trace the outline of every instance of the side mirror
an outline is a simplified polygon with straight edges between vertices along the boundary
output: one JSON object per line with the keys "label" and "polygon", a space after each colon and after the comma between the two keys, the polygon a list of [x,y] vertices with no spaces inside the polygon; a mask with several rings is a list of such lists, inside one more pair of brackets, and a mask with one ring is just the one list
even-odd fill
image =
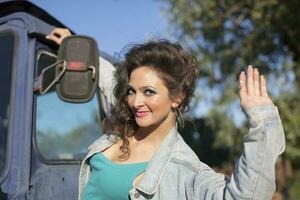
{"label": "side mirror", "polygon": [[[45,68],[41,73],[36,79],[35,84],[35,90],[41,94],[45,94],[52,86],[56,84],[56,91],[59,98],[64,101],[74,103],[81,103],[86,102],[92,99],[95,93],[98,84],[99,76],[99,52],[97,44],[95,40],[91,37],[85,36],[75,35],[77,36],[70,36],[64,39],[59,49],[57,58],[57,62]],[[55,66],[55,76],[53,80],[49,81],[47,77],[47,72]]]}

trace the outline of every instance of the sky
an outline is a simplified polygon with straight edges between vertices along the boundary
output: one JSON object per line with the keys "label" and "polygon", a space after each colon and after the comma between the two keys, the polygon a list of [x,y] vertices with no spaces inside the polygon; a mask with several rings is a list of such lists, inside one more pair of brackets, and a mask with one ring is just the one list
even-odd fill
{"label": "sky", "polygon": [[[124,47],[131,43],[140,43],[152,38],[163,38],[175,41],[171,33],[171,27],[168,23],[167,17],[163,15],[163,10],[166,9],[167,5],[159,0],[132,0],[128,1],[122,0],[76,0],[29,0],[33,3],[45,10],[75,32],[77,34],[89,35],[97,40],[100,50],[118,58],[119,54]],[[200,117],[206,114],[210,108],[209,103],[202,102],[204,103],[198,105],[193,115]],[[68,111],[63,113],[71,113],[64,118],[74,120],[69,115],[76,116],[76,114]],[[44,121],[43,113],[40,113],[41,120]],[[240,114],[233,118],[242,119]],[[53,128],[53,124],[48,120],[49,126]],[[52,116],[58,116],[53,110]],[[64,105],[60,107],[64,107],[69,111],[68,107]],[[45,123],[41,123],[45,127]],[[49,102],[44,105],[49,105]]]}
{"label": "sky", "polygon": [[77,34],[89,35],[97,40],[100,50],[108,53],[113,56],[117,55],[124,47],[130,43],[142,42],[151,38],[163,38],[172,39],[171,34],[168,33],[168,23],[167,19],[163,14],[162,9],[167,5],[157,0],[132,0],[128,1],[122,0],[69,0],[29,0],[33,3],[42,8],[59,20],[65,25],[73,30]]}

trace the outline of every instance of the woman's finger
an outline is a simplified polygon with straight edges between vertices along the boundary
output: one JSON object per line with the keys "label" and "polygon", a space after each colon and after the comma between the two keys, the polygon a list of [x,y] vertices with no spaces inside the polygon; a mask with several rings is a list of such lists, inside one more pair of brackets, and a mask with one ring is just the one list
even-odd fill
{"label": "woman's finger", "polygon": [[71,35],[71,33],[68,29],[62,28],[56,28],[45,38],[52,40],[58,44],[59,45],[61,44],[63,39]]}
{"label": "woman's finger", "polygon": [[247,71],[247,93],[249,96],[253,96],[254,94],[254,88],[253,79],[254,81],[253,74],[253,69],[252,65],[249,65]]}
{"label": "woman's finger", "polygon": [[254,94],[255,96],[259,96],[261,95],[260,92],[260,83],[259,72],[257,68],[255,68],[253,72],[254,88],[253,86],[254,90]]}
{"label": "woman's finger", "polygon": [[246,98],[247,94],[247,89],[246,80],[246,76],[244,71],[243,70],[240,74],[239,79],[239,96],[241,100],[244,98]]}
{"label": "woman's finger", "polygon": [[68,29],[62,28],[55,28],[51,33],[51,34],[55,34],[61,36],[59,37],[63,37],[63,38],[71,35],[71,33]]}
{"label": "woman's finger", "polygon": [[52,34],[56,33],[57,34],[63,34],[69,32],[69,30],[64,28],[54,28],[51,33]]}
{"label": "woman's finger", "polygon": [[53,41],[59,45],[60,45],[62,40],[60,40],[62,39],[52,34],[49,35],[47,35],[46,38]]}
{"label": "woman's finger", "polygon": [[261,96],[263,96],[267,97],[268,95],[267,90],[267,86],[265,78],[262,74],[260,77],[260,90]]}

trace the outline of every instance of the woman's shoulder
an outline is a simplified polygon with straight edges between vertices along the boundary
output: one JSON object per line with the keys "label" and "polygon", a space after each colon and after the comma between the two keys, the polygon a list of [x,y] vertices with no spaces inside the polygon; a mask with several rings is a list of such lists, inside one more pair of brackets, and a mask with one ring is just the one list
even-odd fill
{"label": "woman's shoulder", "polygon": [[208,165],[200,161],[200,160],[196,154],[191,148],[184,140],[180,135],[179,133],[178,135],[177,142],[175,147],[173,155],[171,159],[171,162],[175,163],[189,169],[197,173],[198,172],[201,170],[207,169],[211,169]]}
{"label": "woman's shoulder", "polygon": [[115,143],[120,139],[120,136],[118,134],[114,134],[107,132],[103,134],[91,144],[88,148],[89,151],[93,150],[91,149],[99,148]]}

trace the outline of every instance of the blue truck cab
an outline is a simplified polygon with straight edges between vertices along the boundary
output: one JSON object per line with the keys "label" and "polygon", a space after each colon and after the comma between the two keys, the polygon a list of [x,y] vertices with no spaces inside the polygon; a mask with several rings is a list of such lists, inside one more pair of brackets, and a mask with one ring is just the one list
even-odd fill
{"label": "blue truck cab", "polygon": [[[99,88],[91,101],[84,103],[68,103],[59,99],[54,88],[42,96],[34,91],[34,82],[43,69],[56,62],[58,48],[55,44],[40,37],[41,34],[48,34],[56,27],[67,27],[45,11],[28,1],[0,1],[0,103],[0,183],[1,187],[0,194],[0,200],[61,200],[72,200],[77,199],[78,191],[78,176],[81,162],[87,152],[88,146],[102,134],[101,120],[105,115],[109,108],[101,89]],[[100,51],[101,58],[106,64],[113,66],[115,61],[108,55]]]}

